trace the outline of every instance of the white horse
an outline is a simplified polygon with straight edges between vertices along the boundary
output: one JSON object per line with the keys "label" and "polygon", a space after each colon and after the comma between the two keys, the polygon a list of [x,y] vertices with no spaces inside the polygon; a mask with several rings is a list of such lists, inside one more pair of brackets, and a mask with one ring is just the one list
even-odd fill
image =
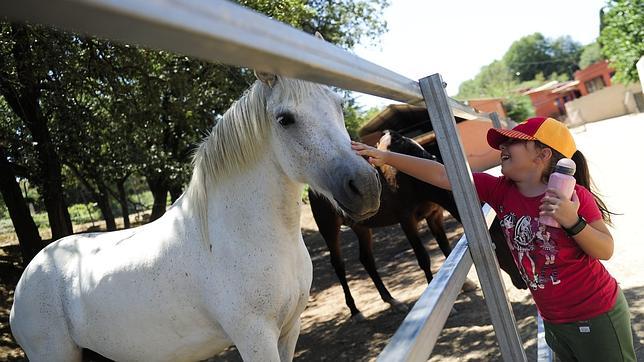
{"label": "white horse", "polygon": [[340,209],[356,219],[368,218],[378,211],[380,188],[376,171],[363,159],[352,152],[344,123],[340,97],[326,86],[264,74],[225,114],[195,154],[193,175],[187,190],[159,220],[138,228],[107,233],[73,235],[50,244],[35,257],[25,270],[16,288],[10,319],[13,335],[31,361],[80,361],[84,347],[117,361],[190,361],[207,359],[234,343],[245,361],[288,361],[292,359],[300,329],[300,315],[306,305],[312,280],[312,264],[300,231],[300,203],[304,182],[338,203]]}

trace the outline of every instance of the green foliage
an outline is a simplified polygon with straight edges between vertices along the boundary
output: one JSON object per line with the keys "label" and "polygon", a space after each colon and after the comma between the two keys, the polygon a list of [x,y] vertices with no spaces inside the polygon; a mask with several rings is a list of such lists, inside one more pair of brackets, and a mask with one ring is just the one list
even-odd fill
{"label": "green foliage", "polygon": [[534,34],[523,37],[513,43],[506,53],[503,58],[511,73],[521,81],[525,81],[533,79],[540,71],[547,77],[554,73],[567,74],[572,79],[573,73],[579,68],[577,66],[582,49],[581,44],[572,40],[569,36],[564,36],[553,40],[546,38],[540,33],[534,33]]}
{"label": "green foliage", "polygon": [[100,217],[100,211],[94,202],[89,204],[77,204],[71,205],[68,209],[70,216],[74,224],[79,224],[88,223],[93,221],[97,221]]}
{"label": "green foliage", "polygon": [[10,218],[9,217],[8,210],[3,198],[0,197],[0,219]]}
{"label": "green foliage", "polygon": [[308,196],[308,192],[310,188],[311,187],[307,184],[306,184],[303,189],[301,196],[301,201],[305,204],[309,204],[310,201]]}
{"label": "green foliage", "polygon": [[602,28],[600,33],[599,42],[601,46],[601,52],[616,70],[615,81],[623,83],[629,83],[638,81],[639,77],[636,66],[637,61],[644,55],[644,10],[644,0],[610,0],[608,3],[608,10],[602,15]]}
{"label": "green foliage", "polygon": [[354,99],[349,99],[345,102],[344,109],[344,114],[345,126],[352,140],[358,140],[358,130],[365,124],[382,110],[382,109],[374,107],[364,110],[356,105]]}
{"label": "green foliage", "polygon": [[530,99],[528,96],[522,96],[517,94],[510,96],[503,101],[503,105],[506,111],[507,116],[511,119],[516,122],[520,122],[526,119],[535,115],[535,111]]}
{"label": "green foliage", "polygon": [[238,3],[312,34],[319,31],[327,41],[348,49],[353,48],[356,44],[364,42],[377,43],[379,37],[387,31],[387,25],[382,12],[390,4],[389,0],[292,0],[279,1],[267,0],[238,0]]}
{"label": "green foliage", "polygon": [[603,59],[600,47],[598,42],[594,42],[585,46],[580,56],[580,59],[578,65],[580,69],[583,69],[590,65],[595,63]]}
{"label": "green foliage", "polygon": [[516,87],[517,83],[512,75],[510,70],[507,66],[504,61],[496,60],[488,65],[482,67],[479,73],[473,79],[465,81],[460,85],[458,94],[456,97],[463,100],[479,98],[504,97]]}

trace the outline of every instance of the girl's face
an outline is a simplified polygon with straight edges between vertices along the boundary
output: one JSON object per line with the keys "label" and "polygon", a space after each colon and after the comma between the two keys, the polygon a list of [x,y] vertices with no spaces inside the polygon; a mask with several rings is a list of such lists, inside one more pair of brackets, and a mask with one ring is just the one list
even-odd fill
{"label": "girl's face", "polygon": [[535,146],[535,142],[513,139],[512,138],[500,145],[501,155],[501,170],[504,175],[516,182],[535,180],[540,180],[544,168],[544,164],[541,160],[540,155],[540,150]]}

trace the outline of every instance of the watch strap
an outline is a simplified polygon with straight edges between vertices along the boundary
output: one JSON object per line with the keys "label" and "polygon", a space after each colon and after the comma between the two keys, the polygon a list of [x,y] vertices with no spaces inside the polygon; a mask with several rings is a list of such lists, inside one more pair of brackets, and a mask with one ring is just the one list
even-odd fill
{"label": "watch strap", "polygon": [[566,233],[570,236],[574,236],[578,234],[585,228],[587,224],[584,219],[580,216],[579,215],[577,222],[572,226],[570,228],[562,227]]}

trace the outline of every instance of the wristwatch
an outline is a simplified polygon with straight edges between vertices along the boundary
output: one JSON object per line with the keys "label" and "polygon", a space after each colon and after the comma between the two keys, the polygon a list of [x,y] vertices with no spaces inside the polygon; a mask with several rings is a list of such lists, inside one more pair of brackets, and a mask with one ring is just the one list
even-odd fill
{"label": "wristwatch", "polygon": [[585,228],[587,224],[585,220],[580,216],[579,215],[577,222],[572,226],[570,228],[562,227],[567,234],[572,237],[578,234]]}

